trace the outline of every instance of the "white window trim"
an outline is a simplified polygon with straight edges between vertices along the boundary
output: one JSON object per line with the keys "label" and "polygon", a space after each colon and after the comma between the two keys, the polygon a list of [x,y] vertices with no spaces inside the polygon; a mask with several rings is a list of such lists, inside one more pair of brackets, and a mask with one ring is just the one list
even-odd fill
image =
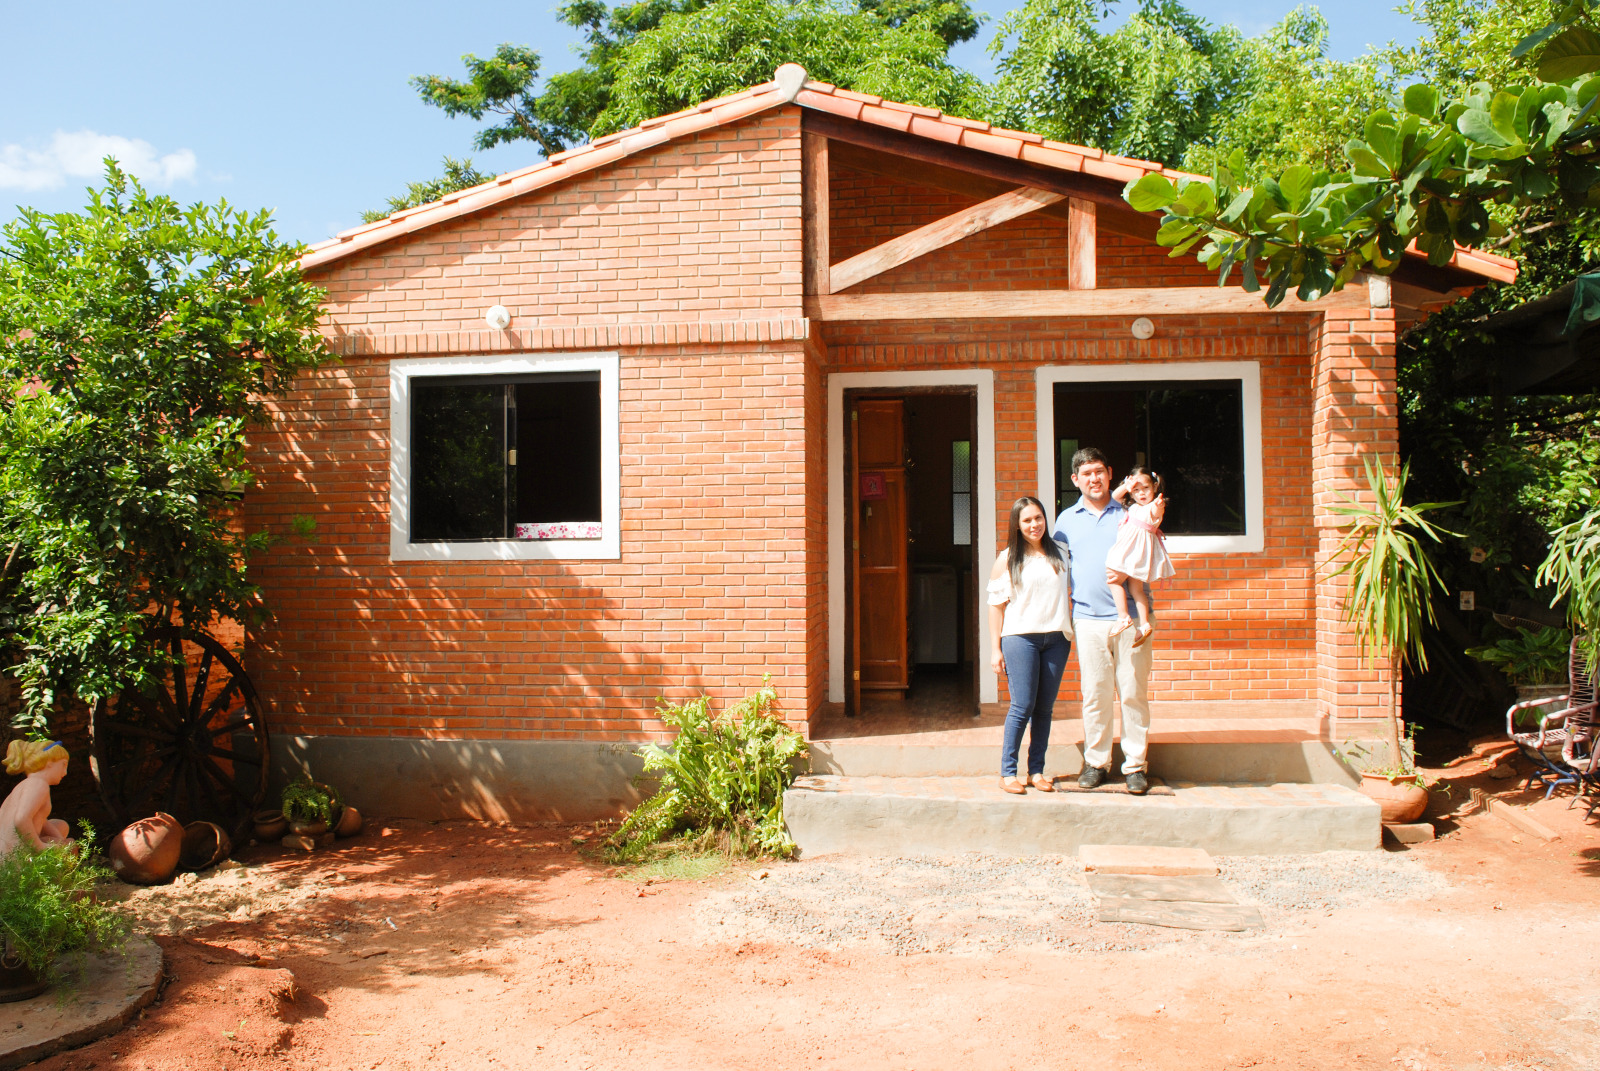
{"label": "white window trim", "polygon": [[[994,372],[985,368],[905,372],[835,373],[828,376],[828,653],[828,702],[845,702],[845,625],[847,613],[845,586],[846,554],[844,544],[846,521],[844,455],[845,426],[843,396],[847,389],[955,386],[976,387],[978,463],[973,508],[977,514],[978,588],[973,597],[978,598],[986,581],[988,564],[995,559],[995,457]],[[990,645],[988,614],[980,611],[978,644],[979,700],[986,703],[998,702],[998,679],[985,655]]]}
{"label": "white window trim", "polygon": [[[599,560],[620,558],[619,354],[615,352],[580,352],[555,355],[466,356],[437,358],[398,359],[390,362],[390,467],[391,561],[443,560],[464,561],[509,560]],[[494,376],[598,370],[600,377],[601,429],[601,539],[581,540],[454,542],[413,543],[409,542],[410,472],[410,383],[413,378],[432,376]]]}
{"label": "white window trim", "polygon": [[1054,388],[1057,383],[1169,380],[1240,380],[1242,389],[1244,449],[1245,534],[1234,536],[1166,536],[1166,548],[1174,554],[1259,553],[1264,549],[1265,520],[1260,377],[1259,361],[1219,361],[1101,365],[1042,366],[1036,370],[1036,424],[1038,439],[1038,481],[1040,501],[1052,502],[1055,491],[1057,437],[1054,426]]}

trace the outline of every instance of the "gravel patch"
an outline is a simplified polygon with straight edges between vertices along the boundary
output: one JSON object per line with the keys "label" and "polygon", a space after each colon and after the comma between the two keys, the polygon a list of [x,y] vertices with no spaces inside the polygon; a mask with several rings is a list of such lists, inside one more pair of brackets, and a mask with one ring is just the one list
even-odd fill
{"label": "gravel patch", "polygon": [[[1097,904],[1088,887],[1082,865],[1073,857],[1012,858],[970,854],[961,856],[880,858],[835,857],[769,866],[739,886],[711,894],[694,908],[699,936],[708,943],[770,942],[829,949],[856,949],[902,955],[940,952],[962,955],[992,954],[1026,948],[1072,953],[1129,950],[1201,937],[1236,940],[1252,936],[1097,922]],[[1241,902],[1260,905],[1270,927],[1304,913],[1428,897],[1446,890],[1449,884],[1413,860],[1383,853],[1337,852],[1312,855],[1218,858],[1222,878]]]}

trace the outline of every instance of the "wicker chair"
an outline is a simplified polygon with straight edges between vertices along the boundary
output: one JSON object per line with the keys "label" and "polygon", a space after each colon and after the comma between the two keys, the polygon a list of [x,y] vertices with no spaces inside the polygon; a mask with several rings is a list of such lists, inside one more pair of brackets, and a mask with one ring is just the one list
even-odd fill
{"label": "wicker chair", "polygon": [[[1597,767],[1596,737],[1600,734],[1600,715],[1597,711],[1596,690],[1579,637],[1575,636],[1569,649],[1569,678],[1567,694],[1516,703],[1507,710],[1507,733],[1535,769],[1527,781],[1530,789],[1536,782],[1545,786],[1545,799],[1561,784],[1573,784],[1581,796],[1591,784],[1600,786],[1600,771]],[[1559,706],[1540,717],[1537,731],[1517,732],[1516,719],[1520,712],[1541,706]]]}

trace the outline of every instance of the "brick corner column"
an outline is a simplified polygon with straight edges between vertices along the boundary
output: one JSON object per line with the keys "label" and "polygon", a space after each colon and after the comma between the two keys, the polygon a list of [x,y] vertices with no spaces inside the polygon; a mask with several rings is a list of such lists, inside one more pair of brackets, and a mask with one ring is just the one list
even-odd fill
{"label": "brick corner column", "polygon": [[1389,692],[1388,667],[1369,666],[1341,614],[1346,577],[1330,580],[1325,575],[1339,543],[1343,518],[1330,510],[1341,503],[1341,493],[1367,500],[1365,462],[1380,461],[1391,474],[1398,466],[1398,402],[1396,394],[1396,325],[1393,309],[1330,309],[1312,324],[1310,340],[1313,378],[1312,446],[1313,517],[1317,533],[1315,688],[1319,712],[1327,718],[1332,739],[1382,739]]}

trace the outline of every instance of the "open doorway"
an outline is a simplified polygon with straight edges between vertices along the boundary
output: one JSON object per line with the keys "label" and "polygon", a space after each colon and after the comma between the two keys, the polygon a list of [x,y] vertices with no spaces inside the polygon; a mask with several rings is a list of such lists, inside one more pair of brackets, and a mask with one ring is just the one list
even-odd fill
{"label": "open doorway", "polygon": [[849,677],[846,714],[880,712],[934,719],[978,712],[976,661],[979,645],[977,585],[977,396],[971,387],[847,391],[845,401],[850,431],[846,452],[849,567],[847,574]]}

